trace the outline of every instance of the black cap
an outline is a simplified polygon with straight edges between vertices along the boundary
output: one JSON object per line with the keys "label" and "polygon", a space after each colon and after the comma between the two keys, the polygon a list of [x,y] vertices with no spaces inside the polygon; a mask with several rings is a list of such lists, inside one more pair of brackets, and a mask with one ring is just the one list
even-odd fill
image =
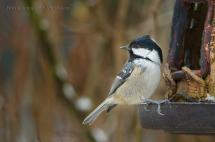
{"label": "black cap", "polygon": [[158,46],[156,42],[151,39],[150,35],[145,35],[141,37],[139,37],[135,39],[129,44],[129,48],[131,49],[132,48],[145,48],[152,51],[152,50],[156,50],[157,51],[161,61],[162,64],[163,60],[163,57],[161,48]]}

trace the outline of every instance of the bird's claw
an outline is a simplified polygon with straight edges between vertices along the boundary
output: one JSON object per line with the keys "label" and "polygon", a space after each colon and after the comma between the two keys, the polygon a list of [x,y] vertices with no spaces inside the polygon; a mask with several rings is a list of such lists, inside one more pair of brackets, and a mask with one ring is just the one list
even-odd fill
{"label": "bird's claw", "polygon": [[145,106],[144,104],[144,110],[147,111],[151,111],[148,109],[148,105],[147,102]]}
{"label": "bird's claw", "polygon": [[[148,104],[157,104],[158,105],[157,109],[157,113],[160,115],[164,115],[165,114],[161,113],[161,106],[160,105],[169,101],[170,100],[164,99],[166,100],[160,100],[158,101],[150,99],[143,99],[143,104],[146,104],[148,106]],[[148,107],[145,107],[143,108],[147,111],[150,111],[146,108]]]}
{"label": "bird's claw", "polygon": [[147,108],[149,103],[146,102],[144,97],[141,97],[140,100],[143,101],[139,104],[144,104],[144,110],[147,111],[151,111]]}

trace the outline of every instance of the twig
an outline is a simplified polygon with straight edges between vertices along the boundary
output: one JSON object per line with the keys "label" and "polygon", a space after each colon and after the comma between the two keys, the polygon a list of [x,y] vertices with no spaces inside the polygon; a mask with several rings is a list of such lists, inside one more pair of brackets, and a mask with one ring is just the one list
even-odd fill
{"label": "twig", "polygon": [[[44,29],[42,18],[38,14],[33,7],[33,3],[32,0],[23,0],[24,4],[26,7],[30,7],[27,12],[28,12],[28,15],[33,27],[41,44],[41,46],[40,47],[47,60],[49,64],[49,67],[48,65],[51,74],[56,83],[58,93],[57,93],[60,99],[68,106],[71,113],[80,123],[81,125],[81,120],[84,118],[83,113],[76,109],[75,104],[74,106],[74,101],[73,99],[69,99],[68,96],[64,90],[64,88],[66,85],[70,85],[66,79],[67,75],[65,71],[64,73],[62,75],[60,71],[64,71],[66,70],[64,68],[57,59],[57,57],[54,52],[53,47],[51,43],[48,38],[48,31],[45,27]],[[94,138],[89,129],[89,128],[86,127],[82,127],[85,134],[90,142],[96,142],[95,138]]]}

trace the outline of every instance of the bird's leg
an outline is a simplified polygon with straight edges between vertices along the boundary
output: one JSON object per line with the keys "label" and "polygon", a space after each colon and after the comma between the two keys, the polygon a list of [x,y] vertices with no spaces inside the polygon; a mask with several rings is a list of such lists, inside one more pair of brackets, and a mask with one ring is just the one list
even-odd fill
{"label": "bird's leg", "polygon": [[158,105],[157,109],[157,113],[161,115],[165,115],[162,113],[161,114],[161,109],[160,105],[166,102],[168,102],[168,100],[164,99],[166,100],[162,100],[156,101],[157,100],[147,99],[146,98],[143,100],[143,104],[147,104],[147,105],[151,103],[153,104],[153,103]]}
{"label": "bird's leg", "polygon": [[148,104],[150,103],[145,102],[145,98],[143,97],[141,97],[140,100],[142,101],[141,104],[145,104],[144,107],[145,112],[146,111],[150,111],[148,108]]}

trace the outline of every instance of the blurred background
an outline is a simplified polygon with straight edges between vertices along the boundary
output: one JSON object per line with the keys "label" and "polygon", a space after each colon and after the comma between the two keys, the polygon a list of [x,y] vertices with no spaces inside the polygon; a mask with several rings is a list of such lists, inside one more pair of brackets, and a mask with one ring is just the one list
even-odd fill
{"label": "blurred background", "polygon": [[[170,38],[171,22],[175,0],[137,0],[133,1],[129,0],[72,0],[68,1],[64,0],[38,0],[33,2],[29,0],[18,1],[14,0],[1,0],[0,3],[0,112],[0,142],[113,142],[161,142],[184,141],[197,142],[214,141],[214,138],[210,136],[199,136],[173,135],[160,131],[146,130],[141,128],[136,108],[131,107],[127,108],[123,107],[118,107],[112,110],[110,114],[103,113],[92,126],[83,126],[82,121],[86,115],[102,101],[107,95],[111,83],[115,76],[119,71],[127,58],[127,53],[118,48],[121,46],[127,44],[133,39],[146,34],[150,34],[159,44],[162,48],[164,57],[166,60]],[[165,88],[164,82],[162,79],[160,85],[153,98],[164,98]]]}

